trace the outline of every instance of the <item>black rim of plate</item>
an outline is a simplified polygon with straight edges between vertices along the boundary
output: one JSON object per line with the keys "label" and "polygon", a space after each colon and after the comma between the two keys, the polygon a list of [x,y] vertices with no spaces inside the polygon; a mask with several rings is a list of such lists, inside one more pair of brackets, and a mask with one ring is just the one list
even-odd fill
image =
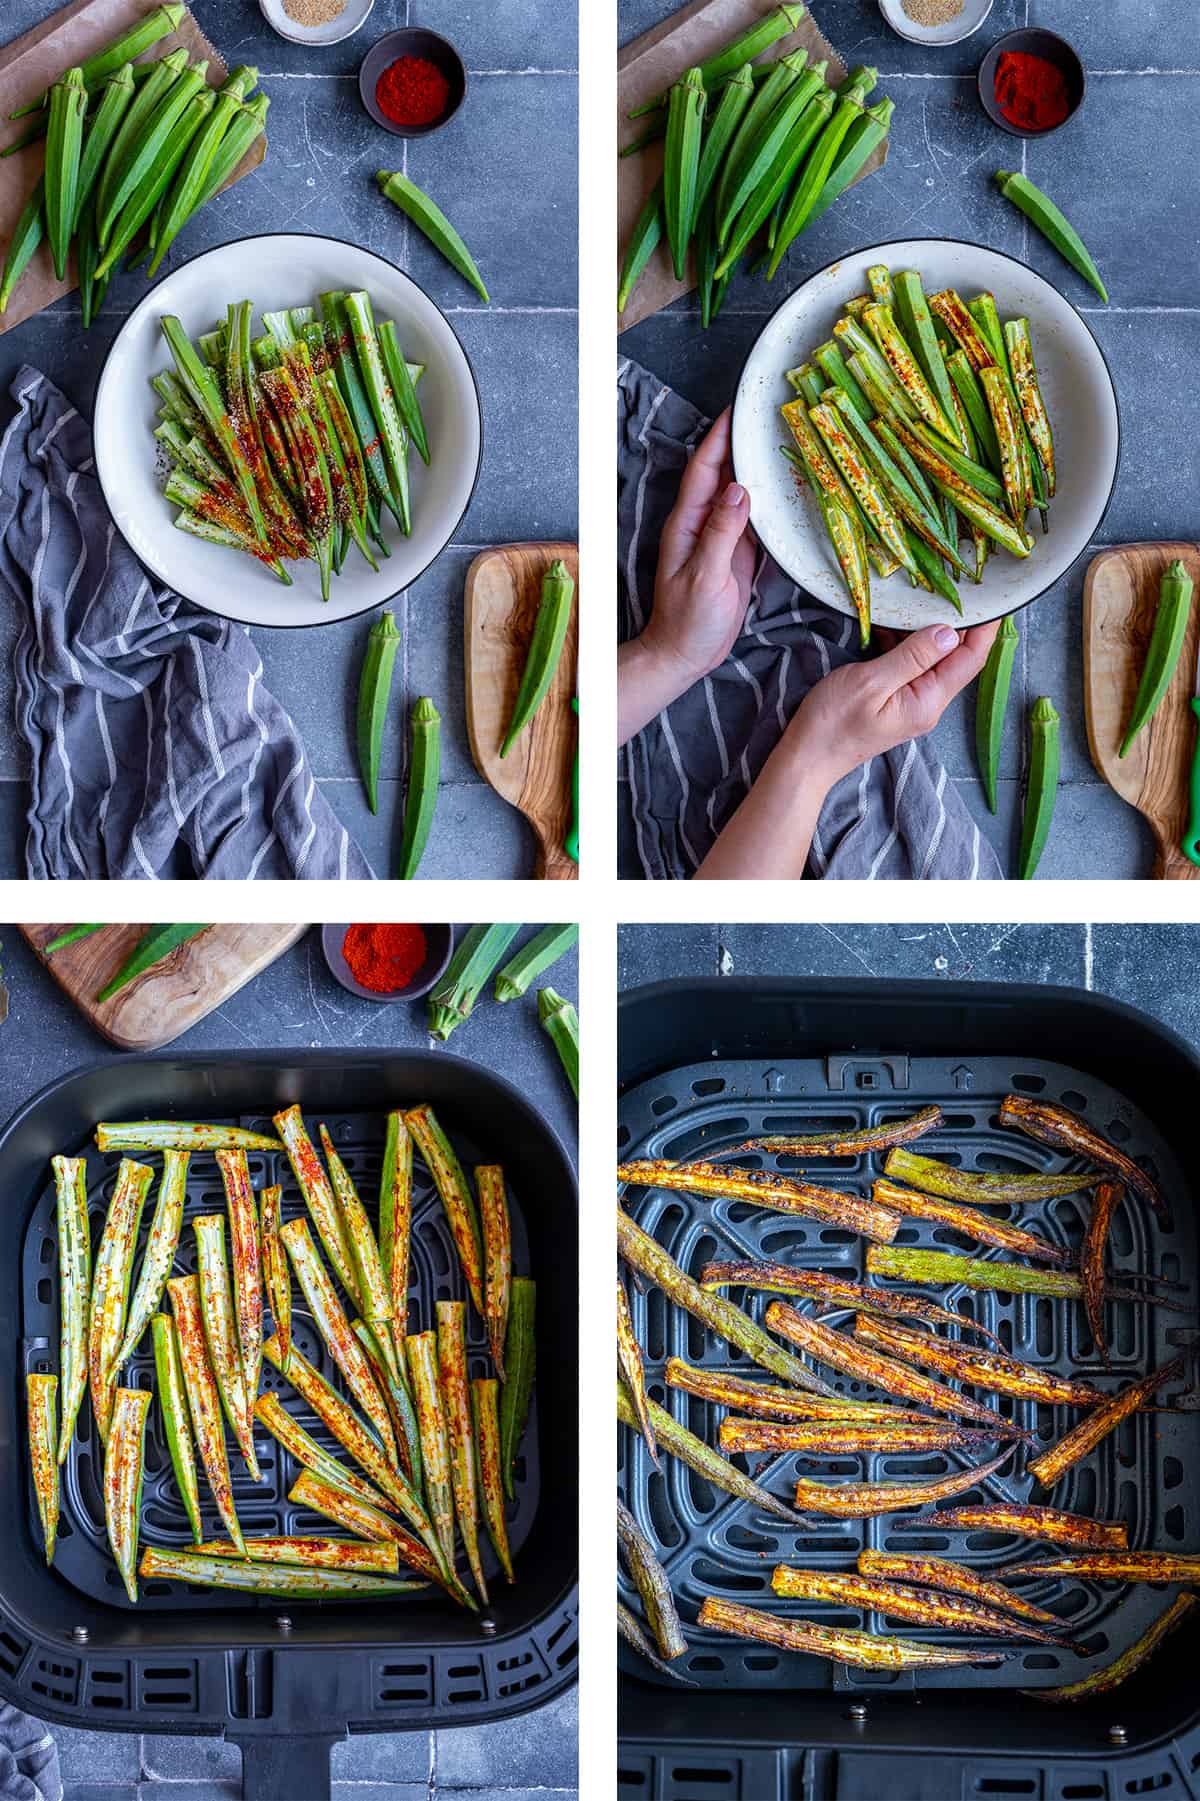
{"label": "black rim of plate", "polygon": [[[1111,483],[1100,511],[1088,531],[1079,551],[1055,578],[1019,604],[993,616],[955,627],[963,631],[1019,614],[1060,583],[1069,579],[1095,539],[1109,511],[1120,473],[1123,435],[1119,397],[1110,363],[1098,339],[1077,307],[1046,277],[1013,255],[973,241],[944,237],[892,239],[841,253],[811,274],[785,297],[760,327],[739,368],[731,409],[730,434],[731,463],[733,458],[733,431],[739,398],[746,370],[760,340],[781,312],[798,294],[832,269],[854,257],[870,255],[902,243],[949,245],[983,251],[1011,263],[1053,292],[1068,307],[1092,341],[1106,373],[1116,418],[1116,452]],[[811,594],[811,599],[846,618],[855,617],[850,609],[843,613],[818,594]],[[781,564],[777,566],[805,593],[811,592]],[[776,561],[764,544],[765,553]],[[883,630],[900,628],[881,626]],[[928,624],[942,623],[931,619]]]}
{"label": "black rim of plate", "polygon": [[[309,621],[248,621],[211,607],[175,583],[162,571],[138,553],[122,531],[121,536],[135,558],[162,584],[205,612],[251,629],[302,630],[341,623],[377,610],[420,580],[453,542],[474,499],[482,469],[485,429],[483,405],[477,372],[464,344],[442,309],[412,276],[382,255],[326,233],[291,231],[252,234],[194,253],[148,289],[124,323],[104,355],[97,384],[95,410],[98,414],[111,356],[136,317],[162,285],[196,262],[238,244],[247,245],[296,236],[364,253],[405,279],[434,309],[445,324],[464,358],[472,382],[479,424],[479,444],[470,486],[462,510],[444,541],[424,565],[390,594],[337,616]],[[96,474],[106,506],[116,529],[120,532],[104,478],[100,456],[95,457]]]}

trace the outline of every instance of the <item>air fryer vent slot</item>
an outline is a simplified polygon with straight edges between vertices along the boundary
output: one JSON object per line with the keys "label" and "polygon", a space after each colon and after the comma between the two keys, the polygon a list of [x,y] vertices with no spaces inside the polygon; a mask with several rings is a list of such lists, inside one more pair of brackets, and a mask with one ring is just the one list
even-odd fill
{"label": "air fryer vent slot", "polygon": [[36,1660],[31,1671],[29,1686],[32,1692],[56,1703],[74,1706],[77,1700],[79,1665],[75,1660],[58,1660],[44,1657]]}
{"label": "air fryer vent slot", "polygon": [[29,1649],[29,1641],[17,1637],[11,1629],[3,1627],[0,1631],[0,1673],[10,1678],[15,1677]]}
{"label": "air fryer vent slot", "polygon": [[[870,1127],[936,1103],[946,1124],[916,1148],[968,1170],[1038,1172],[1081,1167],[998,1123],[1001,1098],[1013,1089],[1082,1110],[1102,1130],[1119,1121],[1127,1154],[1158,1171],[1168,1195],[1179,1197],[1169,1238],[1146,1209],[1123,1203],[1114,1215],[1109,1267],[1195,1279],[1197,1257],[1190,1183],[1158,1128],[1109,1085],[1074,1068],[1011,1056],[891,1056],[886,1045],[855,1054],[793,1060],[733,1058],[683,1066],[622,1094],[619,1112],[626,1159],[670,1157],[685,1140],[691,1156],[782,1172],[800,1169],[818,1183],[865,1194],[882,1171],[883,1153],[816,1160],[764,1151],[729,1153],[747,1139]],[[1020,1593],[1061,1616],[1088,1656],[1042,1646],[997,1665],[908,1673],[898,1685],[888,1673],[846,1671],[814,1658],[784,1652],[767,1667],[740,1644],[694,1628],[701,1601],[714,1592],[778,1614],[867,1627],[885,1635],[913,1635],[912,1624],[775,1597],[769,1583],[774,1562],[848,1572],[863,1547],[947,1556],[992,1577],[1014,1560],[1050,1555],[1010,1534],[930,1529],[918,1512],[860,1521],[817,1516],[787,1524],[721,1492],[672,1459],[656,1474],[640,1438],[622,1432],[620,1490],[664,1560],[689,1638],[688,1674],[703,1687],[724,1691],[763,1688],[912,1691],[1051,1686],[1075,1679],[1122,1653],[1162,1612],[1167,1600],[1151,1587],[1048,1581],[1025,1583]],[[1194,1423],[1180,1412],[1138,1414],[1055,1487],[1052,1505],[1127,1523],[1132,1546],[1200,1551],[1200,1497],[1179,1476],[1191,1464]],[[1113,1366],[1107,1369],[1090,1340],[1082,1311],[1035,1297],[950,1289],[936,1298],[999,1335],[1008,1350],[1057,1374],[1086,1380],[1107,1394],[1172,1356],[1181,1317],[1150,1306],[1110,1303],[1105,1311]],[[626,1199],[631,1216],[695,1276],[704,1260],[766,1258],[865,1279],[863,1239],[742,1202],[631,1188]],[[664,1385],[667,1358],[769,1380],[752,1361],[697,1325],[689,1315],[630,1283],[630,1307],[646,1357],[647,1390],[682,1423],[714,1445],[722,1410]],[[965,1451],[938,1456],[803,1460],[789,1453],[734,1460],[774,1495],[790,1500],[796,1476],[878,1481],[966,1468],[981,1459]],[[955,1501],[1049,1501],[1024,1466],[1037,1449],[1061,1437],[1077,1413],[979,1394],[1036,1439],[993,1476]],[[1020,1208],[1020,1224],[1077,1254],[1089,1214],[1087,1198],[1070,1195]],[[930,1222],[906,1218],[896,1242],[966,1250],[970,1242]],[[733,1296],[761,1324],[771,1294],[733,1290]],[[621,1646],[620,1662],[641,1683],[668,1684]],[[839,1393],[864,1396],[873,1391],[826,1368],[821,1371]],[[919,1635],[932,1643],[954,1643],[954,1634],[932,1629]],[[638,1598],[625,1582],[623,1598],[639,1614]],[[1161,1397],[1173,1405],[1182,1384]]]}
{"label": "air fryer vent slot", "polygon": [[85,1708],[113,1713],[128,1712],[131,1706],[130,1681],[131,1666],[124,1662],[117,1665],[91,1663],[85,1669],[83,1703]]}
{"label": "air fryer vent slot", "polygon": [[170,1714],[191,1715],[197,1711],[197,1668],[194,1661],[183,1660],[167,1665],[146,1664],[138,1669],[139,1705],[142,1709]]}

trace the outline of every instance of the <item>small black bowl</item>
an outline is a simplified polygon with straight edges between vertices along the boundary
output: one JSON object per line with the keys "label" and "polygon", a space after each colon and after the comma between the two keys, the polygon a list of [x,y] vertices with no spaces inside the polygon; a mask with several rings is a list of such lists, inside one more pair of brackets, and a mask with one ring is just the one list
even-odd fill
{"label": "small black bowl", "polygon": [[367,988],[358,982],[351,972],[344,955],[342,947],[348,924],[327,924],[322,927],[322,945],[326,961],[332,975],[351,995],[377,1002],[410,1001],[426,995],[434,986],[446,969],[453,949],[454,935],[452,926],[443,924],[421,924],[426,942],[426,957],[408,985],[399,990],[383,993]]}
{"label": "small black bowl", "polygon": [[[448,123],[462,104],[467,86],[466,68],[456,49],[446,38],[430,30],[407,26],[387,33],[372,46],[360,65],[358,83],[362,103],[375,123],[394,135],[412,137],[428,135]],[[377,82],[386,68],[404,55],[422,58],[434,63],[448,81],[448,92],[444,111],[428,124],[398,125],[383,112],[376,99]]]}
{"label": "small black bowl", "polygon": [[[991,46],[980,65],[977,80],[980,103],[992,122],[1008,134],[1022,138],[1039,138],[1050,135],[1073,117],[1083,103],[1086,86],[1086,78],[1082,61],[1071,45],[1059,35],[1043,29],[1025,28],[1009,32]],[[1003,114],[995,98],[995,80],[998,60],[1006,52],[1022,52],[1042,57],[1060,69],[1067,87],[1069,106],[1067,117],[1059,125],[1040,130],[1027,130],[1010,122]]]}

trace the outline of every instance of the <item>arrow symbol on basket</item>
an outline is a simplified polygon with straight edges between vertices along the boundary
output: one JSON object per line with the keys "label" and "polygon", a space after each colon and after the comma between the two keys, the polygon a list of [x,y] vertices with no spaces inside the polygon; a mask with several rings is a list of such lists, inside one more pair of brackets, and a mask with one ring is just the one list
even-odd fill
{"label": "arrow symbol on basket", "polygon": [[763,1073],[763,1085],[770,1092],[778,1092],[783,1084],[783,1072],[773,1067]]}
{"label": "arrow symbol on basket", "polygon": [[956,1088],[963,1091],[969,1090],[973,1087],[974,1078],[973,1073],[967,1065],[959,1065],[951,1072]]}

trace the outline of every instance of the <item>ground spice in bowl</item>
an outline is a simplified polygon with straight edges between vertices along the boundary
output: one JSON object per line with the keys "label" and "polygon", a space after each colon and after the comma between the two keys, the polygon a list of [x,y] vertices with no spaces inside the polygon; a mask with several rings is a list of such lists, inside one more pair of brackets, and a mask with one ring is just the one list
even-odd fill
{"label": "ground spice in bowl", "polygon": [[949,23],[962,13],[965,0],[902,0],[904,13],[914,22],[927,27],[934,27]]}
{"label": "ground spice in bowl", "polygon": [[333,22],[346,10],[347,0],[283,0],[283,11],[293,22],[307,28],[314,28]]}
{"label": "ground spice in bowl", "polygon": [[376,993],[395,993],[409,985],[427,958],[427,941],[420,926],[408,924],[353,924],[347,929],[342,942],[342,952],[351,974],[360,985]]}
{"label": "ground spice in bowl", "polygon": [[449,92],[449,81],[435,63],[424,57],[403,55],[385,68],[376,82],[375,99],[380,109],[393,124],[408,128],[428,125],[440,118],[446,108]]}
{"label": "ground spice in bowl", "polygon": [[1014,51],[1001,53],[996,66],[994,89],[996,103],[1007,122],[1024,131],[1040,131],[1053,129],[1065,121],[1071,110],[1071,96],[1063,70],[1047,58],[1025,52]]}

